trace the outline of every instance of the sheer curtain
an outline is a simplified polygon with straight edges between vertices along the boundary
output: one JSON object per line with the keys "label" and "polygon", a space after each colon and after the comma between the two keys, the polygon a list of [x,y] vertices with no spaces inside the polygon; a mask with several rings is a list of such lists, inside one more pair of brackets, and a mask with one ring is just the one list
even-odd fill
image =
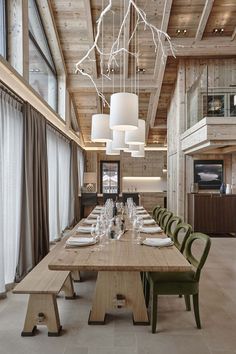
{"label": "sheer curtain", "polygon": [[70,165],[71,161],[70,157],[71,153],[70,144],[68,140],[50,126],[47,126],[47,141],[48,163],[48,176],[49,198],[49,227],[50,241],[54,241],[60,238],[62,232],[70,223],[70,185],[71,181],[70,176]]}
{"label": "sheer curtain", "polygon": [[14,282],[18,257],[19,248],[20,230],[22,187],[23,146],[23,124],[22,105],[6,93],[0,87],[0,295],[5,292],[5,285]]}
{"label": "sheer curtain", "polygon": [[83,151],[79,148],[77,150],[78,169],[78,176],[79,186],[78,190],[79,188],[79,193],[81,193],[81,190],[83,185],[84,169],[84,155]]}

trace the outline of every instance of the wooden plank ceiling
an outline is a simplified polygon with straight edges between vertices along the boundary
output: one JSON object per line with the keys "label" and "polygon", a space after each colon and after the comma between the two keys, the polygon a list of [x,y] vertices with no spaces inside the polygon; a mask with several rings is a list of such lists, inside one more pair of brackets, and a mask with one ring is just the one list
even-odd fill
{"label": "wooden plank ceiling", "polygon": [[[167,113],[177,74],[178,57],[204,56],[211,55],[232,55],[235,51],[236,23],[236,0],[136,0],[137,5],[145,11],[149,22],[166,31],[171,37],[173,42],[177,49],[177,59],[170,56],[162,63],[160,52],[155,52],[150,32],[140,29],[136,37],[136,41],[132,41],[129,48],[132,51],[136,45],[140,53],[139,66],[146,72],[139,75],[139,117],[147,121],[147,145],[158,146],[166,145],[167,121]],[[96,94],[94,88],[89,80],[75,74],[75,64],[86,52],[92,44],[96,28],[96,22],[102,10],[102,6],[107,4],[109,0],[51,0],[52,8],[67,69],[67,78],[68,88],[75,106],[80,128],[86,146],[93,146],[90,139],[91,121],[91,116],[102,111],[109,113],[107,106],[103,110],[101,103]],[[113,92],[119,92],[121,88],[121,79],[125,77],[127,90],[131,90],[137,77],[136,68],[133,58],[129,55],[125,55],[118,61],[119,67],[114,67],[114,73],[110,82],[103,82],[103,90],[108,100]],[[127,6],[127,0],[113,0],[113,12],[108,13],[103,29],[103,46],[105,50],[110,48],[114,37],[118,32],[121,21],[121,16],[124,12],[124,6]],[[100,59],[98,53],[93,52],[91,57],[92,61],[85,62],[84,69],[90,72],[100,88],[102,87]],[[134,25],[133,13],[129,20],[129,28],[126,28],[126,38],[131,33]],[[127,41],[122,37],[123,44],[127,48]],[[106,69],[106,63],[104,63],[104,72]],[[98,44],[102,45],[102,38]],[[223,31],[219,32],[223,27]]]}

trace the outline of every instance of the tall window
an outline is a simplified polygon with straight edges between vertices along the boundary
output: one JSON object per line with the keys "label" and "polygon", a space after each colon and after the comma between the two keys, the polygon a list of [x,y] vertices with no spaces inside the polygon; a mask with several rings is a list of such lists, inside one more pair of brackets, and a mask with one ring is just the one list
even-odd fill
{"label": "tall window", "polygon": [[101,161],[101,193],[117,193],[118,195],[120,188],[119,189],[120,182],[120,170],[119,161]]}
{"label": "tall window", "polygon": [[70,184],[71,179],[70,174],[71,152],[69,140],[65,138],[59,133],[49,126],[47,128],[47,137],[48,171],[49,204],[49,225],[50,241],[54,241],[60,237],[61,233],[66,227],[70,225]]}
{"label": "tall window", "polygon": [[5,0],[0,0],[0,55],[6,57],[6,21]]}
{"label": "tall window", "polygon": [[22,175],[23,169],[23,119],[21,103],[17,101],[7,93],[0,86],[0,295],[5,292],[5,285],[14,282],[15,275],[18,259],[20,232],[21,208]]}
{"label": "tall window", "polygon": [[28,5],[29,3],[29,82],[34,89],[45,99],[54,110],[57,110],[57,75],[51,52],[48,44],[46,36],[35,1],[36,0],[29,0]]}

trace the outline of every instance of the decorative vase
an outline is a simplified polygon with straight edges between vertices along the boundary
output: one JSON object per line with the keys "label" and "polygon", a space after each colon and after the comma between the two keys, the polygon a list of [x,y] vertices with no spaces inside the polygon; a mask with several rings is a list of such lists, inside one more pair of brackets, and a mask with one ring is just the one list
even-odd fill
{"label": "decorative vase", "polygon": [[220,187],[220,193],[221,195],[226,193],[226,187],[225,183],[222,183]]}
{"label": "decorative vase", "polygon": [[226,189],[225,193],[228,194],[232,194],[232,188],[231,184],[226,184]]}

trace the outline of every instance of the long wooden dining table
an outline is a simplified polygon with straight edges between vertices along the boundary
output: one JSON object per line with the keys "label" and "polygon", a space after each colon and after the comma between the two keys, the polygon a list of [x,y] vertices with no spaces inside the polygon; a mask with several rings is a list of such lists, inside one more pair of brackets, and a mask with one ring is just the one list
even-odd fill
{"label": "long wooden dining table", "polygon": [[[191,266],[174,245],[172,246],[159,248],[138,244],[131,229],[128,229],[119,240],[111,239],[94,245],[72,248],[66,248],[65,243],[68,236],[62,241],[63,245],[49,264],[49,269],[54,270],[87,271],[97,271],[98,273],[93,300],[88,322],[90,324],[104,324],[106,315],[110,311],[115,308],[127,308],[133,312],[133,324],[149,324],[149,320],[146,308],[140,272],[182,272],[191,270]],[[143,240],[147,237],[167,237],[163,232],[156,234],[141,234]],[[72,230],[71,235],[84,237],[86,235],[76,232],[78,225],[83,225],[83,220]]]}

